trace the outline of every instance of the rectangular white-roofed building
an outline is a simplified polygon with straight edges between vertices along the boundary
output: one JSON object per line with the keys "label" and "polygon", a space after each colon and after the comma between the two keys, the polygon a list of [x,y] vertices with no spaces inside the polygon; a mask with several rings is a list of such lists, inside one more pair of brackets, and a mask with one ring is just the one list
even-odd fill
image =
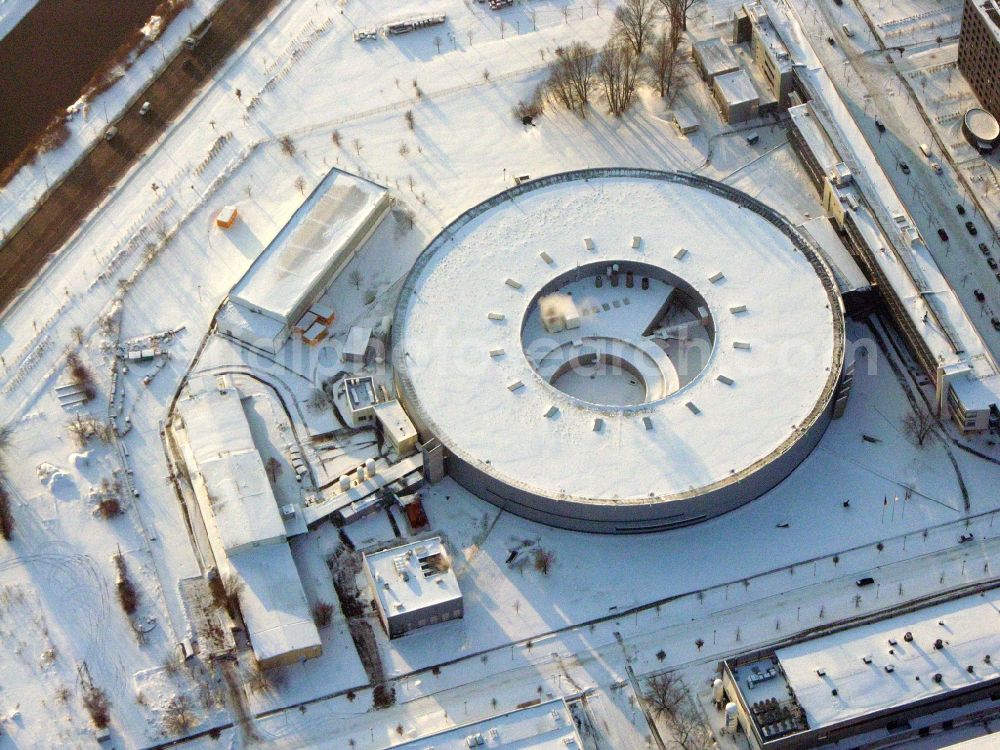
{"label": "rectangular white-roofed building", "polygon": [[371,339],[372,330],[370,327],[358,326],[354,326],[350,330],[343,349],[342,358],[345,362],[363,362],[365,358]]}
{"label": "rectangular white-roofed building", "polygon": [[894,735],[902,742],[907,731],[918,735],[923,727],[937,729],[943,720],[934,716],[941,711],[954,720],[954,709],[975,711],[980,703],[991,705],[1000,698],[1000,670],[993,661],[1000,648],[1000,630],[997,626],[1000,592],[993,591],[983,596],[970,596],[873,623],[859,626],[774,651],[760,652],[724,661],[723,678],[728,700],[737,701],[741,725],[755,747],[770,750],[802,750],[826,747],[872,747]]}
{"label": "rectangular white-roofed building", "polygon": [[375,405],[374,410],[379,429],[384,437],[388,439],[399,457],[406,457],[415,451],[418,437],[417,430],[398,401],[394,399]]}
{"label": "rectangular white-roofed building", "polygon": [[[242,315],[230,316],[252,332],[255,316],[262,316],[277,323],[280,329],[279,346],[312,304],[356,253],[376,228],[390,208],[390,200],[386,188],[334,168],[299,207],[230,292],[229,301],[244,311]],[[241,336],[239,327],[231,335]],[[268,329],[267,339],[274,338]]]}
{"label": "rectangular white-roofed building", "polygon": [[240,609],[255,655],[263,669],[318,656],[323,648],[289,546],[275,495],[253,438],[239,392],[226,377],[201,376],[190,379],[187,394],[176,402],[186,440],[182,448],[218,572],[232,574],[240,584],[238,594]]}
{"label": "rectangular white-roofed building", "polygon": [[293,663],[322,655],[322,644],[288,544],[280,543],[230,555],[227,562],[231,571],[243,585],[238,595],[241,613],[258,663],[265,669]]}
{"label": "rectangular white-roofed building", "polygon": [[741,67],[727,44],[720,37],[714,37],[692,43],[692,56],[703,79],[711,83],[717,75],[729,73],[737,70]]}
{"label": "rectangular white-roofed building", "polygon": [[718,105],[726,121],[730,123],[737,123],[751,119],[757,116],[760,97],[750,77],[743,69],[714,77],[713,92]]}
{"label": "rectangular white-roofed building", "polygon": [[390,638],[400,637],[415,628],[463,617],[463,600],[450,558],[439,536],[364,555],[365,574],[372,588],[381,620]]}
{"label": "rectangular white-roofed building", "polygon": [[485,750],[582,750],[583,745],[570,710],[562,697],[552,700],[432,734],[392,747],[396,750],[467,750],[481,747]]}

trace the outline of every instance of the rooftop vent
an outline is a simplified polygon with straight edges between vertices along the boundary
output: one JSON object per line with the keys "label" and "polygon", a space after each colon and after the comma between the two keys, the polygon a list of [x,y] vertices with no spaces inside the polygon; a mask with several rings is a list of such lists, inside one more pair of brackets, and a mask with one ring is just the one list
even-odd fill
{"label": "rooftop vent", "polygon": [[678,260],[682,259],[688,253],[687,249],[683,247],[679,247],[674,254],[674,258]]}

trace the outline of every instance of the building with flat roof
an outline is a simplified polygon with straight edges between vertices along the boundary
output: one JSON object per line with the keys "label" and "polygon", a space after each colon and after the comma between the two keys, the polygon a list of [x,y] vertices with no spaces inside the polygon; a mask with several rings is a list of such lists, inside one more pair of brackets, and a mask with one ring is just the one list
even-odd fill
{"label": "building with flat roof", "polygon": [[983,107],[995,117],[1000,117],[1000,5],[994,0],[964,0],[958,51],[958,67],[967,80]]}
{"label": "building with flat roof", "polygon": [[561,697],[478,721],[451,728],[400,744],[390,746],[395,750],[474,750],[481,747],[485,750],[582,750],[584,746],[576,728],[574,717],[565,701]]}
{"label": "building with flat roof", "polygon": [[745,4],[734,13],[733,32],[733,43],[749,42],[754,65],[772,99],[776,101],[779,107],[784,108],[789,105],[789,98],[795,83],[792,61],[789,51],[768,12],[766,5],[759,0]]}
{"label": "building with flat roof", "polygon": [[417,430],[396,398],[377,404],[374,409],[378,433],[387,440],[398,457],[402,458],[412,454],[416,451],[418,436]]}
{"label": "building with flat roof", "polygon": [[[472,493],[513,513],[560,527],[609,533],[649,532],[694,523],[745,504],[782,481],[809,454],[830,421],[844,368],[844,326],[840,294],[831,270],[809,240],[776,212],[742,192],[696,175],[609,167],[552,175],[511,188],[462,214],[424,250],[402,288],[393,321],[391,352],[397,395],[425,445],[441,444],[448,473]],[[556,292],[572,298],[576,312],[572,327],[550,332],[542,302]],[[441,351],[468,352],[459,365]],[[780,354],[800,346],[807,356]]]}
{"label": "building with flat roof", "polygon": [[735,71],[741,67],[726,42],[718,37],[707,38],[693,43],[691,47],[692,58],[703,79],[711,83],[716,76]]}
{"label": "building with flat roof", "polygon": [[370,426],[374,418],[374,407],[378,400],[373,376],[348,377],[343,380],[343,390],[347,406],[347,417],[352,427]]}
{"label": "building with flat roof", "polygon": [[742,122],[757,117],[760,101],[760,97],[749,75],[742,68],[735,71],[716,76],[713,80],[712,89],[714,97],[724,119],[731,124]]}
{"label": "building with flat roof", "polygon": [[974,711],[1000,700],[1000,669],[992,659],[1000,650],[1000,630],[996,625],[1000,591],[971,596],[773,650],[759,651],[725,660],[721,665],[725,697],[736,704],[741,728],[757,750],[810,750],[831,746],[861,748],[881,746],[892,736],[901,741],[939,729],[942,723],[956,720],[952,712],[943,719],[941,712],[962,709]]}
{"label": "building with flat roof", "polygon": [[381,186],[337,169],[332,169],[277,233],[230,292],[228,303],[219,317],[219,328],[240,340],[270,351],[279,349],[312,304],[326,289],[372,234],[389,210],[391,202],[387,190]]}
{"label": "building with flat roof", "polygon": [[186,393],[177,401],[177,412],[183,423],[183,441],[179,441],[218,571],[236,578],[240,612],[256,658],[262,668],[280,666],[320,655],[323,647],[287,541],[285,526],[262,460],[254,442],[239,392],[227,378],[204,375],[190,378]]}
{"label": "building with flat roof", "polygon": [[365,574],[374,595],[379,616],[389,637],[396,638],[421,627],[463,617],[463,600],[449,555],[439,536],[391,548],[363,554]]}

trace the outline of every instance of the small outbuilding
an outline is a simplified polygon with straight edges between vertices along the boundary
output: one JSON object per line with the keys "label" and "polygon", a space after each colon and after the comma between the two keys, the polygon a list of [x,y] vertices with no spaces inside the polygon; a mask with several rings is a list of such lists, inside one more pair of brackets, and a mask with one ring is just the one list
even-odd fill
{"label": "small outbuilding", "polygon": [[342,359],[346,362],[364,362],[371,338],[372,329],[368,327],[354,326],[349,333],[342,352]]}
{"label": "small outbuilding", "polygon": [[222,208],[217,215],[216,220],[217,226],[223,229],[228,229],[233,226],[238,217],[238,210],[236,206],[228,205]]}
{"label": "small outbuilding", "polygon": [[463,599],[449,556],[439,536],[371,553],[364,553],[364,571],[373,592],[380,619],[390,638],[400,637],[417,628],[463,617]]}
{"label": "small outbuilding", "polygon": [[396,399],[374,405],[374,413],[377,423],[377,430],[392,447],[400,458],[407,457],[416,451],[418,436],[417,430],[402,407]]}

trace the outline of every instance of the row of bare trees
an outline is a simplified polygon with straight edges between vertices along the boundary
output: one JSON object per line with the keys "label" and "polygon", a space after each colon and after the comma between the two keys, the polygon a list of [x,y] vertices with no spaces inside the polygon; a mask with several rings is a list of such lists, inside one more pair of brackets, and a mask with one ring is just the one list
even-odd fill
{"label": "row of bare trees", "polygon": [[558,104],[583,116],[598,87],[603,93],[611,113],[616,116],[624,114],[632,104],[638,84],[644,77],[662,97],[672,101],[682,76],[680,70],[684,56],[682,45],[687,12],[694,0],[626,0],[616,11],[614,32],[600,52],[587,43],[577,42],[557,49],[545,87],[545,94]]}

